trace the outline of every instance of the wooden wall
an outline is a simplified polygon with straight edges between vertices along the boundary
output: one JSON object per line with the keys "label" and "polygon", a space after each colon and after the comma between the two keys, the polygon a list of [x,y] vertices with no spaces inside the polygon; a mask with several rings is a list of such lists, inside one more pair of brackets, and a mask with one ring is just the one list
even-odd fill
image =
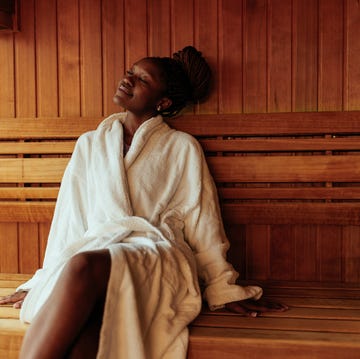
{"label": "wooden wall", "polygon": [[[0,117],[94,116],[100,118],[118,110],[111,101],[118,81],[126,69],[136,60],[146,55],[167,56],[190,43],[199,48],[210,62],[216,78],[214,91],[208,103],[196,107],[194,111],[202,113],[235,113],[360,110],[360,4],[357,0],[21,0],[21,32],[13,34],[0,34]],[[241,276],[256,279],[300,280],[360,282],[358,260],[360,256],[359,229],[350,227],[340,228],[254,226],[235,230],[240,239],[236,246],[240,256],[244,256]],[[0,272],[32,272],[40,265],[49,224],[0,224]],[[344,264],[346,255],[351,259]]]}

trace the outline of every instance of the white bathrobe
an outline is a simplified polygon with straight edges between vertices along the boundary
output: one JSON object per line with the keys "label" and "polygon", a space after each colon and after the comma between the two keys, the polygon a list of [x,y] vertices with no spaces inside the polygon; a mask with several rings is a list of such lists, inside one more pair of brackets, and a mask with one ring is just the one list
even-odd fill
{"label": "white bathrobe", "polygon": [[158,116],[150,119],[142,124],[135,133],[131,147],[124,158],[123,151],[123,123],[125,113],[111,115],[101,123],[96,130],[81,135],[64,175],[49,236],[43,268],[37,271],[33,278],[18,289],[30,289],[22,307],[20,317],[24,322],[31,322],[50,294],[63,267],[70,257],[79,252],[104,248],[109,248],[112,262],[97,358],[105,359],[130,358],[141,359],[186,358],[188,336],[187,325],[196,317],[201,308],[201,295],[198,283],[198,277],[205,283],[203,295],[212,310],[230,301],[261,297],[262,291],[260,287],[242,287],[234,284],[238,275],[226,260],[228,242],[223,229],[214,183],[209,173],[200,145],[192,136],[172,129]]}

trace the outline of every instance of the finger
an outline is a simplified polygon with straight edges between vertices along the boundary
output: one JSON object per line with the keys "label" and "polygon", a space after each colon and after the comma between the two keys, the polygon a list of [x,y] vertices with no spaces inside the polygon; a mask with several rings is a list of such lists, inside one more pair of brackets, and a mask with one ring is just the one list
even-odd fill
{"label": "finger", "polygon": [[256,317],[259,313],[255,310],[248,308],[242,303],[241,304],[238,302],[227,303],[226,308],[229,310],[236,313],[245,315],[246,316]]}
{"label": "finger", "polygon": [[20,309],[21,308],[24,301],[25,300],[19,300],[21,301],[16,301],[18,302],[14,303],[13,307],[16,309]]}

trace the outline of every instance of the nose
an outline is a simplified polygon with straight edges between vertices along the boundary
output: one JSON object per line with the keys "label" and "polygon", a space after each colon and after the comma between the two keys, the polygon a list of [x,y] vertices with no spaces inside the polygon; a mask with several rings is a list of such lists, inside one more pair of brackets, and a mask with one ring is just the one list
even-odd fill
{"label": "nose", "polygon": [[124,83],[129,86],[132,87],[133,87],[134,83],[133,84],[134,80],[132,75],[125,75],[124,80],[123,78],[123,83]]}

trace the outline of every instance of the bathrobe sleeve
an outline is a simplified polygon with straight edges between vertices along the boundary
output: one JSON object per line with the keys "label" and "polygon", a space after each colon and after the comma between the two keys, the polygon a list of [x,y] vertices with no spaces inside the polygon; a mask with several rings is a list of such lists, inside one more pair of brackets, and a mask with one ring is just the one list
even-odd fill
{"label": "bathrobe sleeve", "polygon": [[250,286],[244,287],[235,284],[238,274],[230,263],[226,259],[226,254],[229,247],[229,243],[224,230],[220,210],[216,188],[206,162],[200,145],[194,140],[193,145],[186,155],[187,159],[182,182],[182,186],[188,187],[190,202],[183,207],[186,209],[184,227],[185,238],[190,245],[194,253],[196,261],[199,278],[203,280],[205,284],[204,297],[209,305],[210,309],[216,309],[223,306],[226,303],[250,298],[259,299],[262,294],[262,288],[255,286]]}

